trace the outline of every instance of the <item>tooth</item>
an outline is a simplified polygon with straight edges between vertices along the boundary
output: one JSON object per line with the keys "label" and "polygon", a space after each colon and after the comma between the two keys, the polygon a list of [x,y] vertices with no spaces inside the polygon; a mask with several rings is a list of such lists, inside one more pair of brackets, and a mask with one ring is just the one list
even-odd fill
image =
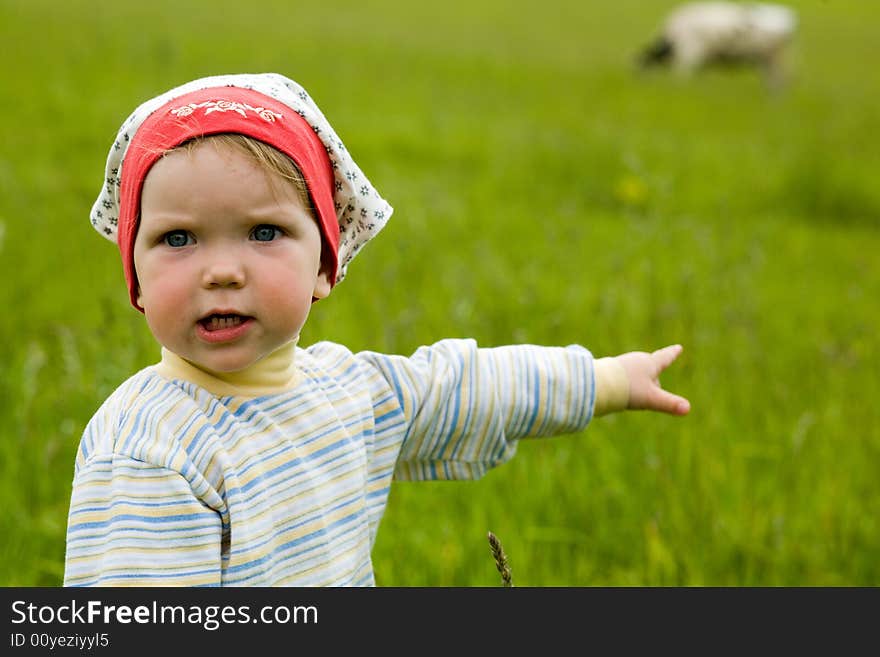
{"label": "tooth", "polygon": [[238,326],[243,322],[243,317],[236,315],[213,315],[208,320],[207,324],[210,330],[218,330]]}

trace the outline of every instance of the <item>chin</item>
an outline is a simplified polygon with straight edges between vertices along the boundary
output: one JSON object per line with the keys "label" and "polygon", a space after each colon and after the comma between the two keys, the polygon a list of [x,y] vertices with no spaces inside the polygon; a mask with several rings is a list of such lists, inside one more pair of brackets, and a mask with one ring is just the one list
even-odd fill
{"label": "chin", "polygon": [[192,359],[192,362],[205,369],[220,373],[234,373],[246,369],[258,361],[263,355],[246,354],[213,354],[206,357]]}

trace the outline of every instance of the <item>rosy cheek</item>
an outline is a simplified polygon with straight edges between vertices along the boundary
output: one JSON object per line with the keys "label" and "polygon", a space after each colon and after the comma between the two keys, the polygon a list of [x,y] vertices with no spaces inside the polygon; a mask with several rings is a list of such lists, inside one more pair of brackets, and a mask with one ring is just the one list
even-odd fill
{"label": "rosy cheek", "polygon": [[185,276],[177,274],[151,278],[144,286],[146,293],[143,298],[152,306],[155,313],[166,316],[166,320],[181,319],[182,311],[185,307],[188,296]]}

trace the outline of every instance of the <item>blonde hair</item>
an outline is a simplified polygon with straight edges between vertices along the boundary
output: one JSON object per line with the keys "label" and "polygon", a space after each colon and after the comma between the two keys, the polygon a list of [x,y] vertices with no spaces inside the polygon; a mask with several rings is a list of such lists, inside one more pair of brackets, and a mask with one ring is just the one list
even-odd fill
{"label": "blonde hair", "polygon": [[283,179],[291,183],[296,189],[302,203],[314,217],[315,211],[304,176],[298,167],[291,158],[274,147],[266,143],[246,135],[235,133],[220,133],[191,139],[167,151],[166,154],[182,151],[190,154],[198,145],[209,142],[216,147],[234,149],[248,157],[266,171],[276,174]]}

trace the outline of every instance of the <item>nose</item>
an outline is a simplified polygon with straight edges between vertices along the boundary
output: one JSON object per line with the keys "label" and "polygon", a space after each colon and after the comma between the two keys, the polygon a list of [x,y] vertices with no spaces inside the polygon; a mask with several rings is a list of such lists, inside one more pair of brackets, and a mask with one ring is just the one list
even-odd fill
{"label": "nose", "polygon": [[246,281],[245,270],[243,264],[240,260],[233,258],[228,254],[224,255],[219,254],[206,263],[203,272],[203,286],[206,288],[239,288],[244,286]]}

